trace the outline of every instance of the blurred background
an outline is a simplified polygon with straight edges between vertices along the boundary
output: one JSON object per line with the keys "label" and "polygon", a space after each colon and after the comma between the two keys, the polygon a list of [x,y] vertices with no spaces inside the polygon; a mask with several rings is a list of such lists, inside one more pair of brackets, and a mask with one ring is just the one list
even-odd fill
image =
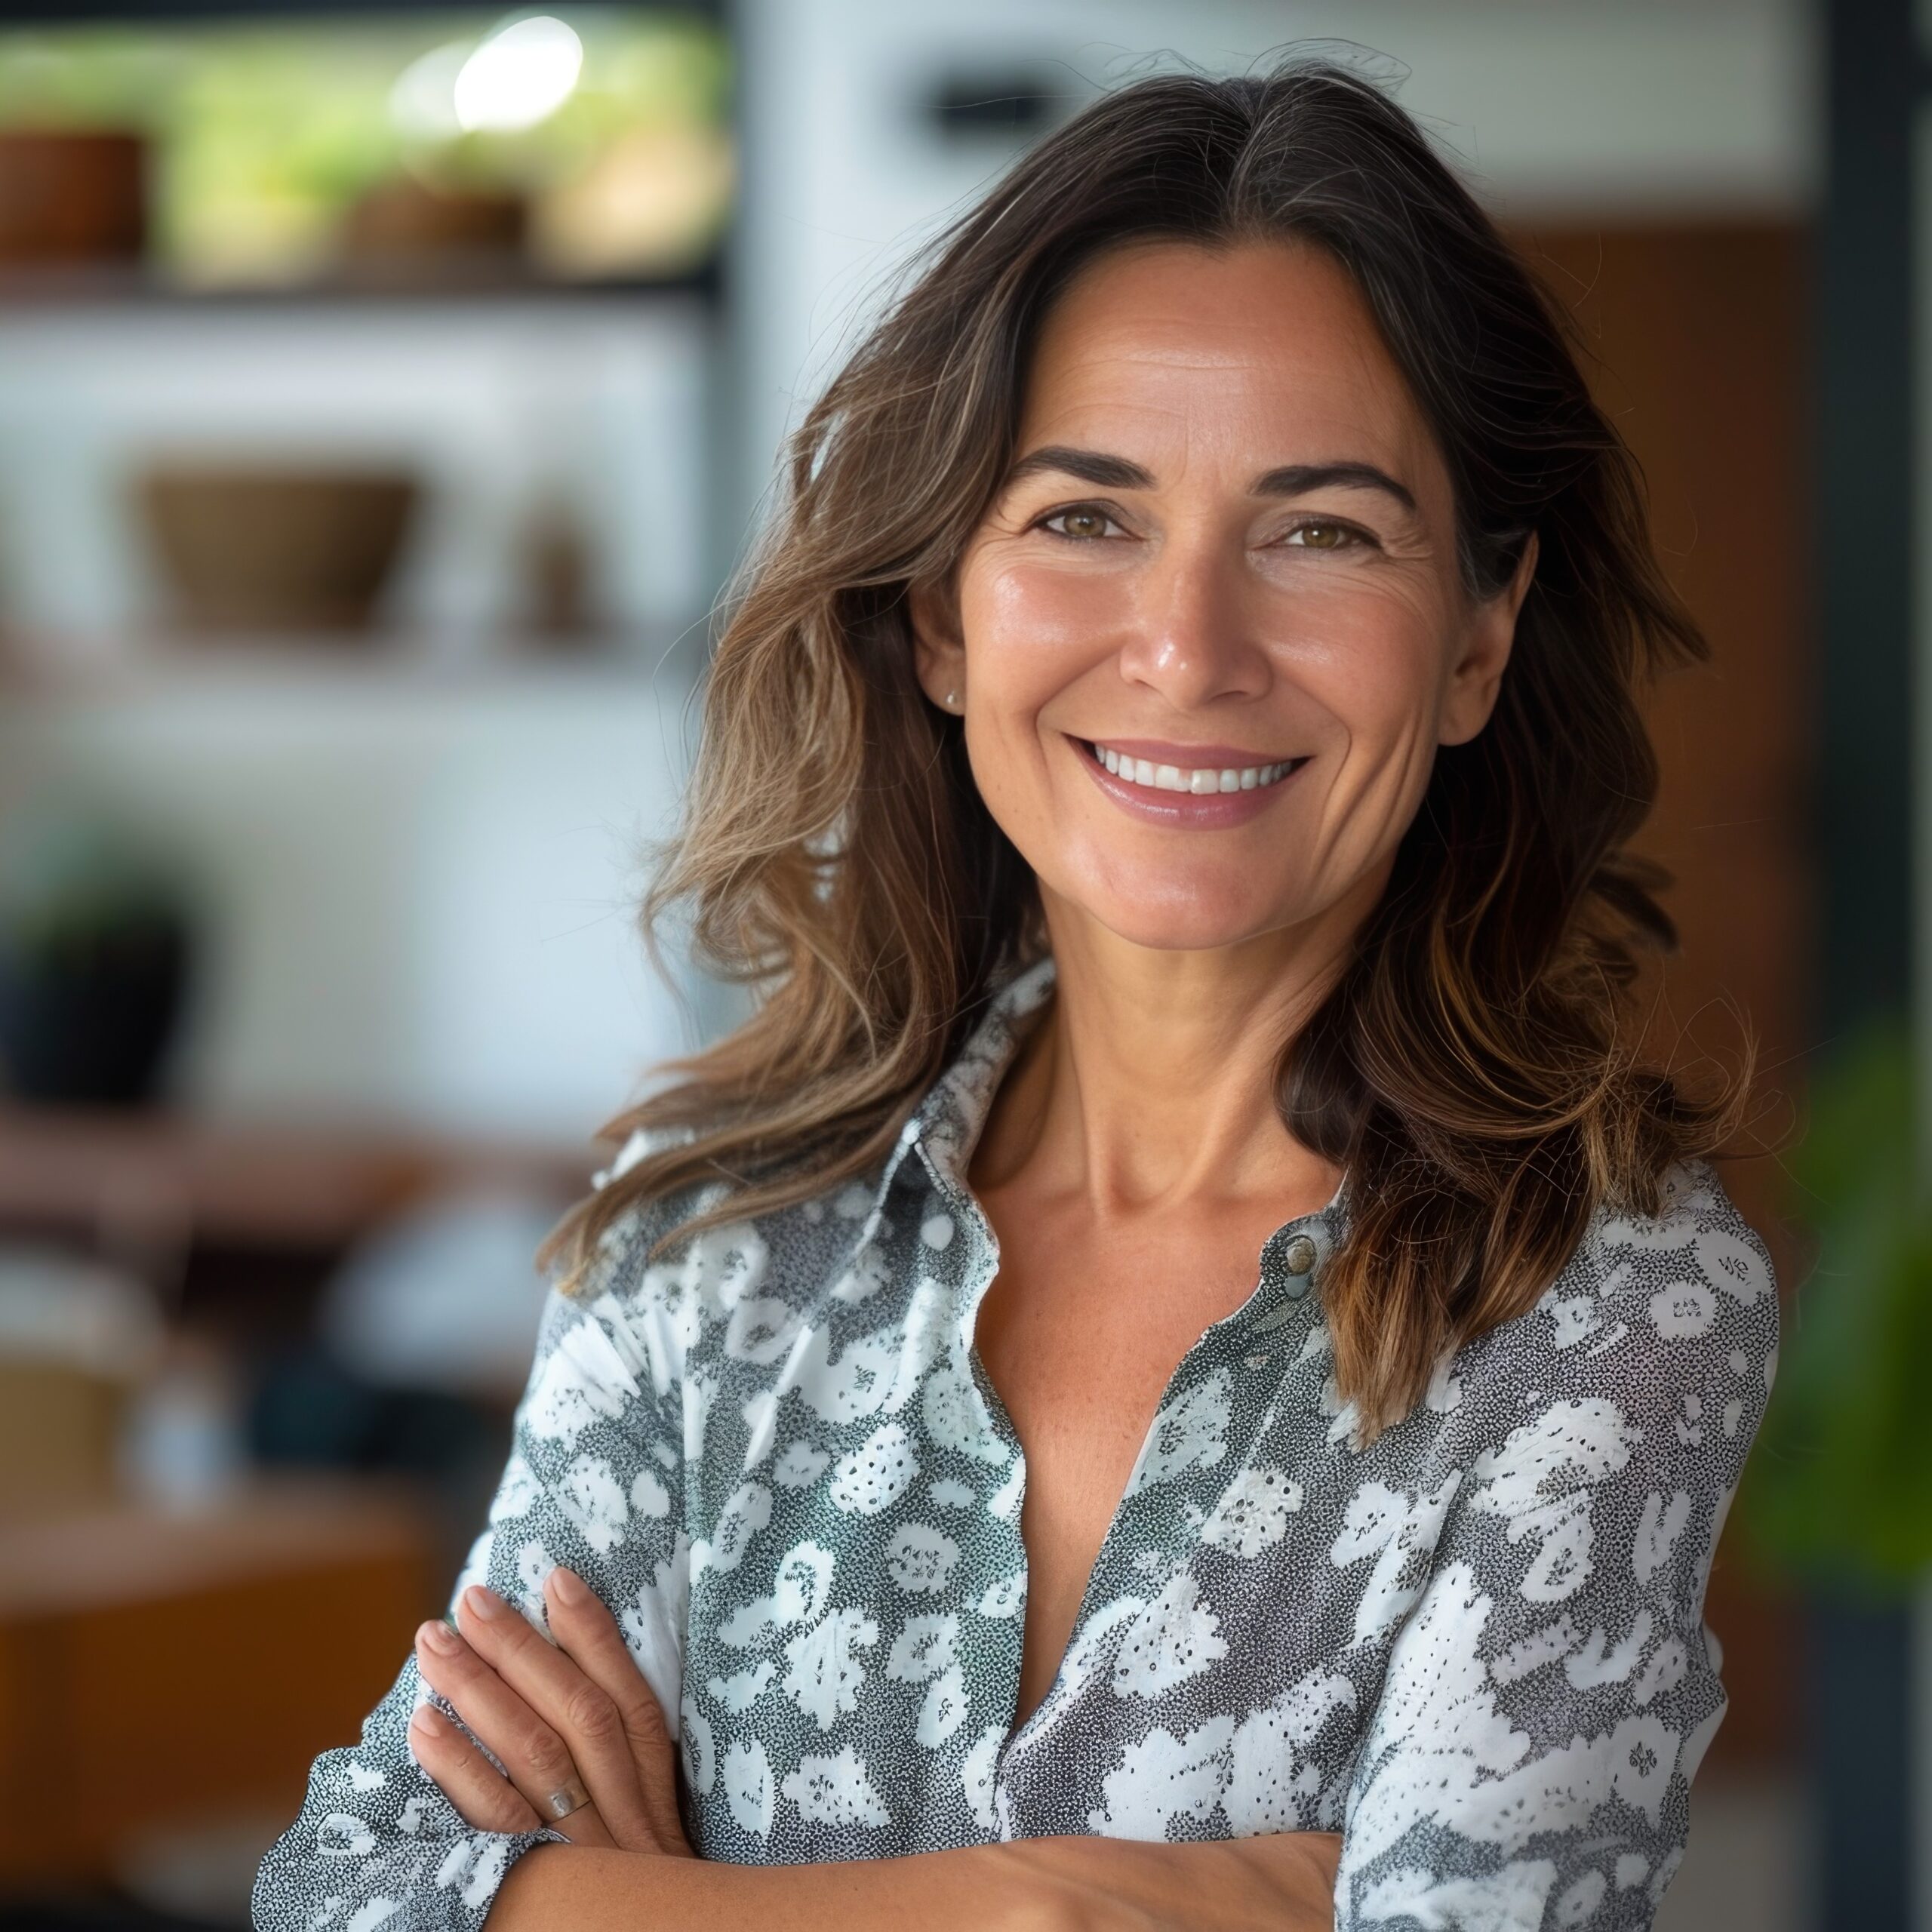
{"label": "blurred background", "polygon": [[293,1814],[313,1754],[349,1737],[445,1593],[498,1471],[540,1298],[535,1243],[610,1151],[592,1137],[663,1058],[730,1023],[730,1001],[675,958],[668,983],[649,970],[632,921],[645,839],[666,829],[688,768],[711,603],[765,508],[780,440],[915,249],[1036,138],[1104,87],[1175,63],[1234,72],[1291,42],[1334,38],[1391,77],[1579,322],[1601,392],[1647,468],[1658,540],[1715,654],[1652,705],[1665,785],[1646,846],[1672,868],[1684,948],[1651,989],[1658,1045],[1687,1066],[1755,1027],[1767,1097],[1727,1183],[1775,1251],[1789,1309],[1779,1393],[1712,1577],[1732,1709],[1695,1789],[1691,1849],[1659,1921],[1670,1932],[1932,1932],[1931,1233],[1916,1125],[1932,1060],[1912,1019],[1932,928],[1913,885],[1915,638],[1932,638],[1932,578],[1915,568],[1932,426],[1917,370],[1932,339],[1930,8],[1903,0],[984,0],[970,11],[844,0],[534,8],[0,0],[0,1926],[239,1926],[256,1860]]}

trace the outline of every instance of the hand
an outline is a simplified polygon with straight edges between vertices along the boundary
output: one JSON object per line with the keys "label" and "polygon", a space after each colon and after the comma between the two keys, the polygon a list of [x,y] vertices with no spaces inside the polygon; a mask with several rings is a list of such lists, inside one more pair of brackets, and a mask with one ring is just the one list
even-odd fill
{"label": "hand", "polygon": [[[545,1600],[552,1644],[505,1599],[479,1585],[465,1590],[457,1607],[458,1629],[436,1620],[420,1628],[415,1650],[420,1672],[509,1774],[502,1774],[433,1706],[420,1706],[410,1725],[411,1752],[472,1829],[512,1834],[550,1825],[575,1843],[666,1856],[692,1857],[679,1818],[674,1752],[657,1698],[636,1667],[616,1623],[595,1592],[573,1571],[559,1567],[546,1581]],[[552,1798],[580,1784],[591,1801],[558,1820]]]}

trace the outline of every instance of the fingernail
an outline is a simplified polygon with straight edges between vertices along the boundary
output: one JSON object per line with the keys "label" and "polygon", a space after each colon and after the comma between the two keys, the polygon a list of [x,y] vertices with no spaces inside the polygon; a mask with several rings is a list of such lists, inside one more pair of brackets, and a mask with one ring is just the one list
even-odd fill
{"label": "fingernail", "polygon": [[585,1601],[587,1592],[584,1583],[574,1571],[559,1565],[552,1571],[549,1579],[560,1601],[568,1606],[577,1607]]}
{"label": "fingernail", "polygon": [[463,1600],[465,1607],[478,1618],[486,1620],[496,1617],[504,1607],[502,1600],[483,1586],[471,1586],[465,1592]]}
{"label": "fingernail", "polygon": [[445,1623],[438,1620],[432,1620],[421,1625],[417,1633],[419,1641],[431,1650],[445,1654],[454,1653],[459,1647],[459,1636]]}
{"label": "fingernail", "polygon": [[411,1721],[411,1727],[428,1737],[440,1737],[446,1728],[446,1721],[432,1706],[425,1704],[417,1707]]}

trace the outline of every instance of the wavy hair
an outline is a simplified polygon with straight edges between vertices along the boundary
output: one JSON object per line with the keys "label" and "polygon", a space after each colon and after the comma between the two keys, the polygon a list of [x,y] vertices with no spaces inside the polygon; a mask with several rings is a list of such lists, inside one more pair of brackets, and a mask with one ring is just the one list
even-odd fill
{"label": "wavy hair", "polygon": [[1372,79],[1330,58],[1293,53],[1262,74],[1148,77],[1103,94],[1030,150],[913,263],[915,271],[789,439],[785,498],[722,601],[693,783],[641,911],[653,957],[666,916],[688,910],[696,956],[759,995],[752,1017],[707,1051],[665,1063],[672,1081],[601,1130],[611,1140],[651,1129],[643,1156],[569,1211],[541,1251],[575,1287],[620,1215],[688,1184],[726,1181],[654,1239],[653,1258],[700,1229],[789,1205],[877,1164],[1002,979],[1040,955],[1047,939],[1032,872],[986,811],[970,773],[961,721],[928,703],[915,679],[908,591],[924,585],[943,593],[1012,457],[1031,345],[1056,294],[1103,249],[1156,238],[1226,247],[1278,238],[1320,245],[1355,278],[1435,436],[1454,486],[1460,575],[1478,599],[1506,586],[1531,531],[1540,551],[1492,718],[1472,741],[1441,749],[1386,891],[1330,995],[1278,1059],[1277,1101],[1291,1133],[1350,1174],[1351,1216],[1323,1282],[1338,1386],[1370,1435],[1409,1413],[1444,1353],[1531,1306],[1568,1258],[1601,1203],[1654,1214],[1672,1162],[1715,1152],[1741,1122],[1751,1059],[1700,1096],[1638,1058],[1625,1024],[1640,951],[1676,943],[1656,893],[1669,876],[1626,848],[1653,803],[1658,773],[1635,697],[1644,675],[1707,657],[1709,648],[1654,558],[1636,461],[1592,398],[1567,321],[1409,116]]}

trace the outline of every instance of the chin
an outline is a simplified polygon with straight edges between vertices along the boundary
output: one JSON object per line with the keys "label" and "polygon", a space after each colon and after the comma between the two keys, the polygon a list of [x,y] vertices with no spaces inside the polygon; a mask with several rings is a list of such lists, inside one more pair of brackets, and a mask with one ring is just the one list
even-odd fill
{"label": "chin", "polygon": [[1276,907],[1204,903],[1195,894],[1164,901],[1153,894],[1131,895],[1117,891],[1072,897],[1069,902],[1124,941],[1153,949],[1203,951],[1238,946],[1286,923]]}

